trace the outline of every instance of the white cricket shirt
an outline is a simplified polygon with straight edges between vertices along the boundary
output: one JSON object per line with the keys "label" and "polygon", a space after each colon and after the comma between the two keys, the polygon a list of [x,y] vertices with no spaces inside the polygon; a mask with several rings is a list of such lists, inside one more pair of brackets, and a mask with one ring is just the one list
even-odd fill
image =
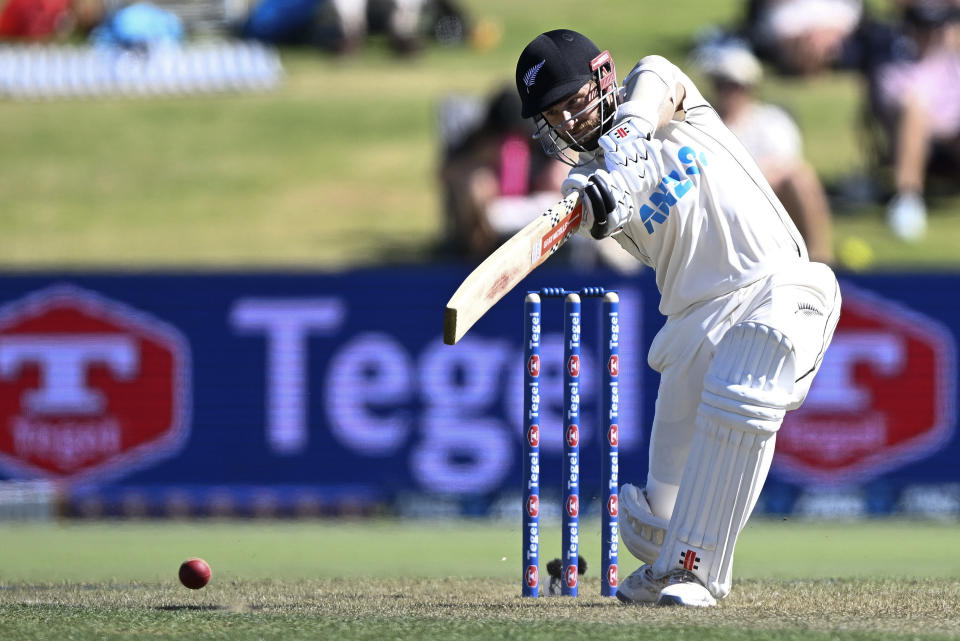
{"label": "white cricket shirt", "polygon": [[[627,87],[632,74],[655,73],[669,88],[680,82],[687,91],[682,106],[686,113],[685,121],[674,121],[658,129],[654,135],[663,142],[664,177],[652,193],[635,195],[638,211],[613,238],[632,255],[655,270],[656,281],[661,294],[660,312],[669,317],[691,306],[731,292],[798,263],[808,261],[807,250],[798,230],[762,175],[754,160],[682,70],[660,56],[649,56],[640,61],[623,82]],[[580,173],[602,166],[602,157],[572,171]]]}

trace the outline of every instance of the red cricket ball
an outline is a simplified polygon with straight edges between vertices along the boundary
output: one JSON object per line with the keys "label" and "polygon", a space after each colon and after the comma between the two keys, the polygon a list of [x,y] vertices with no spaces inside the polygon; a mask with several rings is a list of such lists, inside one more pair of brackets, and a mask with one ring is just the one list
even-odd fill
{"label": "red cricket ball", "polygon": [[209,581],[211,577],[211,568],[203,559],[197,558],[190,558],[182,563],[179,569],[179,579],[184,586],[191,589],[199,589],[205,586]]}

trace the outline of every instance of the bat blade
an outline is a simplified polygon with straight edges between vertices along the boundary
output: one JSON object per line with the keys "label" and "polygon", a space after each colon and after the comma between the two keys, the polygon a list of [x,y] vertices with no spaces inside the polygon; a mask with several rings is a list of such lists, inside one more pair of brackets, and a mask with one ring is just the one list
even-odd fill
{"label": "bat blade", "polygon": [[449,345],[455,345],[475,323],[497,302],[566,242],[579,226],[582,219],[582,209],[579,192],[574,191],[515,234],[488,257],[466,278],[447,303],[444,315],[444,342]]}

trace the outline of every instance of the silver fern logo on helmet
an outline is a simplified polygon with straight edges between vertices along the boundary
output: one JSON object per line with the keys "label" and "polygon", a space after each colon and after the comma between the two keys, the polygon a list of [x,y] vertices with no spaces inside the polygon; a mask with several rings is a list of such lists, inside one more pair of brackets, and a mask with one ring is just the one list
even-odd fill
{"label": "silver fern logo on helmet", "polygon": [[535,65],[526,71],[523,77],[523,81],[529,94],[531,88],[535,82],[537,74],[546,62],[545,59]]}

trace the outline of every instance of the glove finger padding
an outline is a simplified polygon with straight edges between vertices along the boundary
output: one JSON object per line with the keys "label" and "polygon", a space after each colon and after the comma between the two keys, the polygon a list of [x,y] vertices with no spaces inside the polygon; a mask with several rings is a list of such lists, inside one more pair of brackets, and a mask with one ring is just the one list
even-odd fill
{"label": "glove finger padding", "polygon": [[593,220],[590,230],[592,236],[597,239],[605,238],[619,230],[632,216],[634,212],[634,202],[624,183],[623,177],[618,174],[599,169],[589,176],[588,183],[583,191],[585,202],[589,207]]}
{"label": "glove finger padding", "polygon": [[647,159],[648,151],[635,140],[622,141],[618,143],[608,136],[604,136],[598,142],[604,152],[605,164],[609,171],[625,167],[634,167],[642,176],[643,168],[639,161]]}
{"label": "glove finger padding", "polygon": [[662,158],[662,142],[651,137],[649,123],[636,117],[629,117],[616,123],[609,132],[600,137],[598,144],[603,151],[604,165],[609,172],[620,172],[636,197],[648,192],[655,188],[663,176],[664,170]]}
{"label": "glove finger padding", "polygon": [[599,175],[590,176],[590,179],[584,189],[584,196],[589,200],[594,217],[594,226],[601,226],[606,225],[608,213],[613,211],[616,207],[616,202],[613,196],[611,187],[603,177]]}

